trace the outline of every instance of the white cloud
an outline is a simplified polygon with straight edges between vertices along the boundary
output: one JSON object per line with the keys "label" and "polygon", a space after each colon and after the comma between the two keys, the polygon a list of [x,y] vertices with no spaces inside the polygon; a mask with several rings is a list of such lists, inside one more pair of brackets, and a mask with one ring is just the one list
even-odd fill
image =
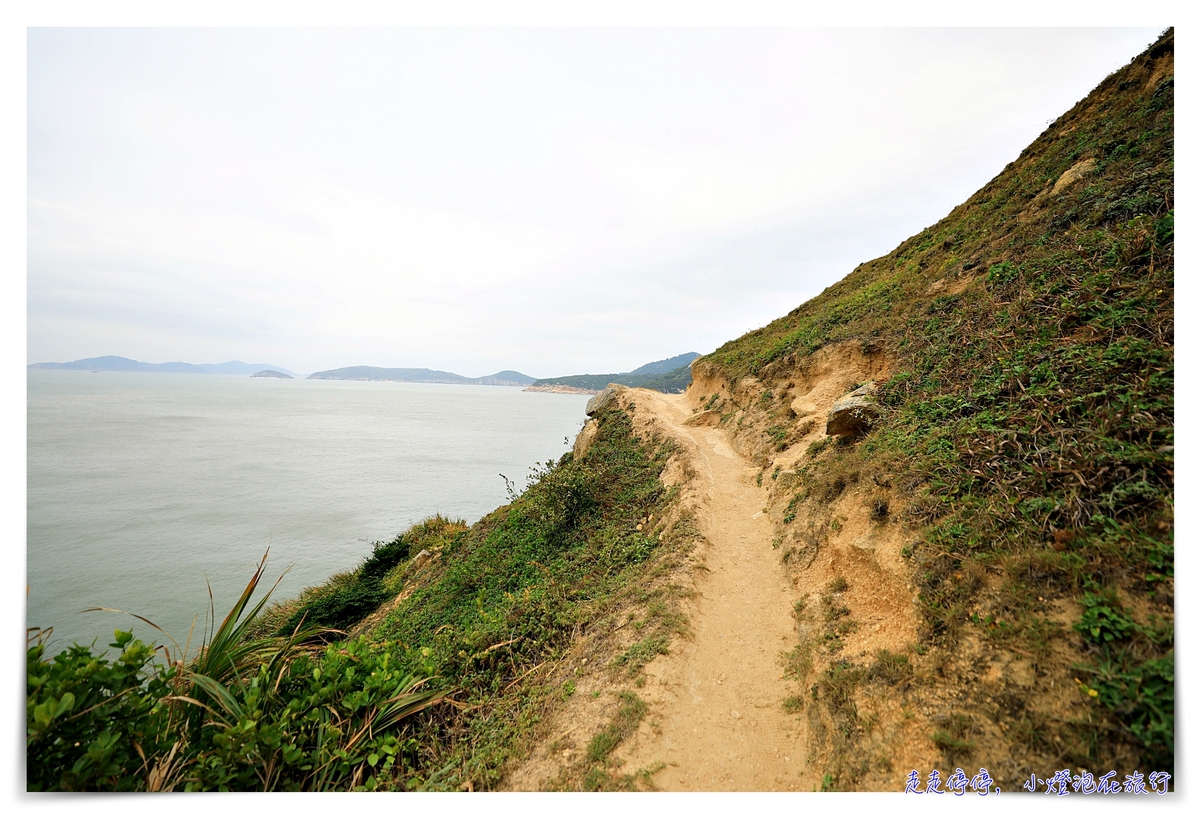
{"label": "white cloud", "polygon": [[439,367],[476,375],[511,366],[539,375],[624,368],[694,348],[703,352],[780,314],[946,213],[1001,169],[1047,124],[1153,39],[1153,30],[439,29],[420,30],[38,29],[29,38],[29,360],[56,360],[115,353],[148,360],[267,360],[301,372],[356,363]]}

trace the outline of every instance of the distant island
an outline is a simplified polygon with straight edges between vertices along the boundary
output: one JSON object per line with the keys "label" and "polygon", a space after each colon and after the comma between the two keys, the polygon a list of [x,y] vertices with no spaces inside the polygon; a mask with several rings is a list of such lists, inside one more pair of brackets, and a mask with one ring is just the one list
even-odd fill
{"label": "distant island", "polygon": [[[513,370],[503,370],[487,376],[472,378],[450,372],[425,368],[395,368],[368,366],[352,366],[315,372],[306,377],[310,379],[509,386],[525,387],[525,391],[588,394],[600,393],[609,383],[646,388],[668,393],[682,393],[691,382],[690,365],[700,354],[691,352],[646,364],[630,372],[606,374],[587,374],[538,379]],[[216,364],[196,364],[181,362],[147,363],[119,356],[110,355],[65,362],[44,362],[29,364],[27,370],[65,370],[103,372],[137,372],[238,375],[260,378],[293,379],[300,376],[282,367],[259,363],[245,363],[237,360]]]}
{"label": "distant island", "polygon": [[282,367],[259,363],[246,363],[236,360],[218,364],[193,364],[181,362],[169,362],[157,364],[142,362],[118,356],[111,356],[92,357],[64,363],[45,362],[29,364],[27,369],[56,370],[70,370],[104,372],[146,372],[169,373],[247,375],[266,370],[275,371],[286,378],[295,375]]}
{"label": "distant island", "polygon": [[368,366],[352,366],[336,369],[316,372],[308,376],[308,379],[321,379],[456,384],[475,385],[528,386],[536,382],[534,378],[512,370],[504,370],[491,375],[478,378],[470,378],[449,372],[419,368],[387,368]]}
{"label": "distant island", "polygon": [[646,364],[630,372],[625,373],[576,375],[536,380],[524,391],[595,394],[600,392],[610,383],[617,383],[625,386],[645,388],[667,393],[682,393],[691,382],[690,363],[699,357],[699,353],[689,352],[670,358]]}

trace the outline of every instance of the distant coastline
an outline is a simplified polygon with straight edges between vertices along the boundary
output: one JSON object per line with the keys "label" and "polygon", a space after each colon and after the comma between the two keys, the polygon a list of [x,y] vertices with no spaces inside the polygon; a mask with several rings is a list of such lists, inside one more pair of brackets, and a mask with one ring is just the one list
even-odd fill
{"label": "distant coastline", "polygon": [[557,393],[562,394],[587,394],[591,395],[598,394],[603,390],[583,388],[562,384],[536,384],[527,387],[521,391],[530,392]]}
{"label": "distant coastline", "polygon": [[491,375],[475,378],[470,378],[449,372],[419,368],[390,368],[367,366],[352,366],[312,373],[307,379],[328,380],[378,381],[474,385],[519,386],[528,386],[534,383],[536,379],[512,370],[504,370]]}
{"label": "distant coastline", "polygon": [[263,363],[246,363],[234,360],[218,364],[194,364],[183,362],[148,363],[122,357],[109,355],[66,362],[45,362],[29,364],[26,370],[68,370],[98,372],[137,372],[203,374],[248,375],[267,370],[275,371],[292,378],[296,374],[282,367]]}
{"label": "distant coastline", "polygon": [[[598,394],[610,383],[646,388],[669,393],[682,392],[691,381],[690,364],[699,354],[691,352],[643,365],[630,372],[574,375],[552,378],[538,379],[514,370],[504,370],[477,378],[463,376],[453,372],[423,368],[382,367],[360,365],[319,371],[308,374],[306,379],[521,387],[524,391],[565,394]],[[43,362],[28,364],[26,370],[69,370],[73,371],[240,375],[255,378],[295,379],[305,377],[277,365],[244,362],[235,360],[217,364],[195,364],[184,362],[149,363],[119,356],[110,355],[65,362]]]}
{"label": "distant coastline", "polygon": [[682,393],[691,382],[690,364],[700,355],[694,351],[670,358],[646,364],[630,372],[602,374],[586,374],[540,379],[532,383],[525,391],[583,394],[597,394],[612,382],[625,386],[645,388],[667,393]]}

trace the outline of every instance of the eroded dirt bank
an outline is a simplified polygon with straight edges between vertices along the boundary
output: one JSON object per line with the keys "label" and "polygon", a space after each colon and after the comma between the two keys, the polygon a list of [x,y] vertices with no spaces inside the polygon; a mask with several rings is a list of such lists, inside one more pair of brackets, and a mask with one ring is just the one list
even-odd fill
{"label": "eroded dirt bank", "polygon": [[[797,476],[827,441],[824,421],[835,400],[857,384],[884,374],[887,363],[843,344],[818,353],[770,391],[756,382],[739,385],[752,412],[728,411],[730,387],[700,377],[684,396],[622,388],[617,401],[632,417],[640,435],[668,437],[677,445],[676,465],[663,480],[680,488],[681,510],[690,515],[701,538],[684,578],[686,630],[634,680],[596,662],[578,680],[578,692],[550,719],[545,739],[507,782],[514,789],[587,788],[586,780],[572,773],[631,693],[645,704],[645,713],[605,760],[608,783],[668,790],[810,791],[829,784],[828,772],[847,766],[847,756],[863,756],[852,787],[892,790],[900,766],[935,764],[938,754],[929,739],[929,708],[895,707],[896,686],[909,688],[908,666],[866,689],[859,683],[879,675],[879,657],[889,651],[907,651],[917,638],[912,585],[900,558],[908,527],[870,513],[876,486],[850,486],[819,513],[794,507]],[[792,418],[796,431],[777,444],[763,449],[767,428],[782,411]],[[855,677],[848,687],[838,673],[844,665]]]}

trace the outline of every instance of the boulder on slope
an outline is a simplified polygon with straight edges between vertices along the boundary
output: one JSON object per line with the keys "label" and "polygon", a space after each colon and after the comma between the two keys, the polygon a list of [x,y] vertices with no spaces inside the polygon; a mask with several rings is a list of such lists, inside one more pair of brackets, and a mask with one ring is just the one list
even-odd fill
{"label": "boulder on slope", "polygon": [[873,397],[876,387],[875,382],[870,382],[859,387],[836,401],[829,412],[826,429],[827,435],[850,436],[857,437],[866,433],[877,421],[880,415],[879,408]]}
{"label": "boulder on slope", "polygon": [[618,395],[628,388],[618,384],[610,383],[604,390],[590,399],[586,405],[585,412],[589,417],[594,417],[602,411],[610,407],[616,400]]}

